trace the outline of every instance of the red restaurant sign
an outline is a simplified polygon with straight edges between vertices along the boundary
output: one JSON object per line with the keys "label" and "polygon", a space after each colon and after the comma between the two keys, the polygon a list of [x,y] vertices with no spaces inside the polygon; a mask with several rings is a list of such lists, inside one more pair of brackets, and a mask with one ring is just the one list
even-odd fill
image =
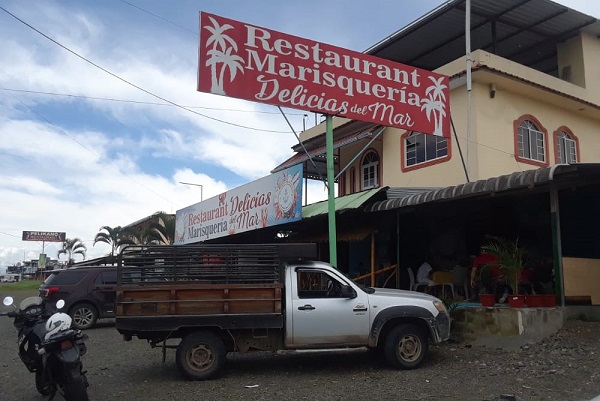
{"label": "red restaurant sign", "polygon": [[198,91],[222,95],[298,109],[307,110],[442,136],[450,137],[449,104],[449,80],[446,76],[384,59],[267,29],[202,12],[200,18],[200,37],[198,79]]}

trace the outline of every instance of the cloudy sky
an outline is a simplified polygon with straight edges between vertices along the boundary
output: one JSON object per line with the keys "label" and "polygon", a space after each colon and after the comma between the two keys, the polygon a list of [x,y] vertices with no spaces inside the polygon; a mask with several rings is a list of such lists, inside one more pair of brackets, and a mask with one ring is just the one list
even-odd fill
{"label": "cloudy sky", "polygon": [[[109,247],[92,241],[101,226],[124,226],[161,210],[170,213],[190,205],[269,174],[270,170],[292,155],[291,148],[298,140],[276,107],[197,92],[196,83],[199,11],[203,11],[361,52],[444,2],[440,0],[313,0],[295,1],[273,0],[182,0],[169,2],[153,0],[45,1],[0,0],[0,211],[0,267],[39,257],[43,243],[21,241],[22,231],[59,231],[81,239],[88,248],[88,258],[105,255]],[[284,110],[296,133],[315,124],[315,115],[304,116],[304,110]],[[560,3],[600,18],[600,3],[583,0],[560,0]],[[309,202],[327,198],[323,185],[316,184],[308,189]],[[56,259],[58,243],[45,243],[45,253]],[[184,185],[179,182],[195,183],[203,186]]]}

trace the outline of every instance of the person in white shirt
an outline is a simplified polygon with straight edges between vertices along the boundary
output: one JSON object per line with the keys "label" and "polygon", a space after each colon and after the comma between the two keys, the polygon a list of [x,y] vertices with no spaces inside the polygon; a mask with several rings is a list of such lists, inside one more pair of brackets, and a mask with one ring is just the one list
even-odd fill
{"label": "person in white shirt", "polygon": [[429,288],[430,287],[434,287],[435,286],[435,282],[429,278],[432,268],[430,264],[426,261],[422,263],[418,269],[416,277],[416,284],[427,284]]}

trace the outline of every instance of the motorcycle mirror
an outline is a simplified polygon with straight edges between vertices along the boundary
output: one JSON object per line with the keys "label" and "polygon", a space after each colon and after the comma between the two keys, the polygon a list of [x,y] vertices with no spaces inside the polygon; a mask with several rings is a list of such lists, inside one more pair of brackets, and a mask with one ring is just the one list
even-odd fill
{"label": "motorcycle mirror", "polygon": [[13,304],[14,303],[14,299],[12,297],[8,296],[3,299],[3,303],[5,306],[9,306]]}
{"label": "motorcycle mirror", "polygon": [[58,309],[62,309],[64,307],[65,303],[65,301],[61,299],[56,302],[56,308]]}

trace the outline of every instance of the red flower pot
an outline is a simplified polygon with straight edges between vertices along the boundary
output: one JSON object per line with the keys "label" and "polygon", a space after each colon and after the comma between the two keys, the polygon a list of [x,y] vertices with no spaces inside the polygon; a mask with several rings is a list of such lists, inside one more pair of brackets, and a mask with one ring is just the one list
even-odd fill
{"label": "red flower pot", "polygon": [[492,307],[496,304],[495,295],[493,294],[480,294],[479,296],[482,306],[487,307]]}
{"label": "red flower pot", "polygon": [[510,307],[517,308],[521,308],[525,306],[526,295],[509,295],[508,298],[508,303]]}
{"label": "red flower pot", "polygon": [[547,307],[552,307],[556,306],[556,295],[554,294],[543,294],[539,295],[542,297],[542,306]]}
{"label": "red flower pot", "polygon": [[543,295],[533,294],[531,295],[527,295],[526,298],[526,305],[529,307],[540,307],[544,306],[543,301]]}

